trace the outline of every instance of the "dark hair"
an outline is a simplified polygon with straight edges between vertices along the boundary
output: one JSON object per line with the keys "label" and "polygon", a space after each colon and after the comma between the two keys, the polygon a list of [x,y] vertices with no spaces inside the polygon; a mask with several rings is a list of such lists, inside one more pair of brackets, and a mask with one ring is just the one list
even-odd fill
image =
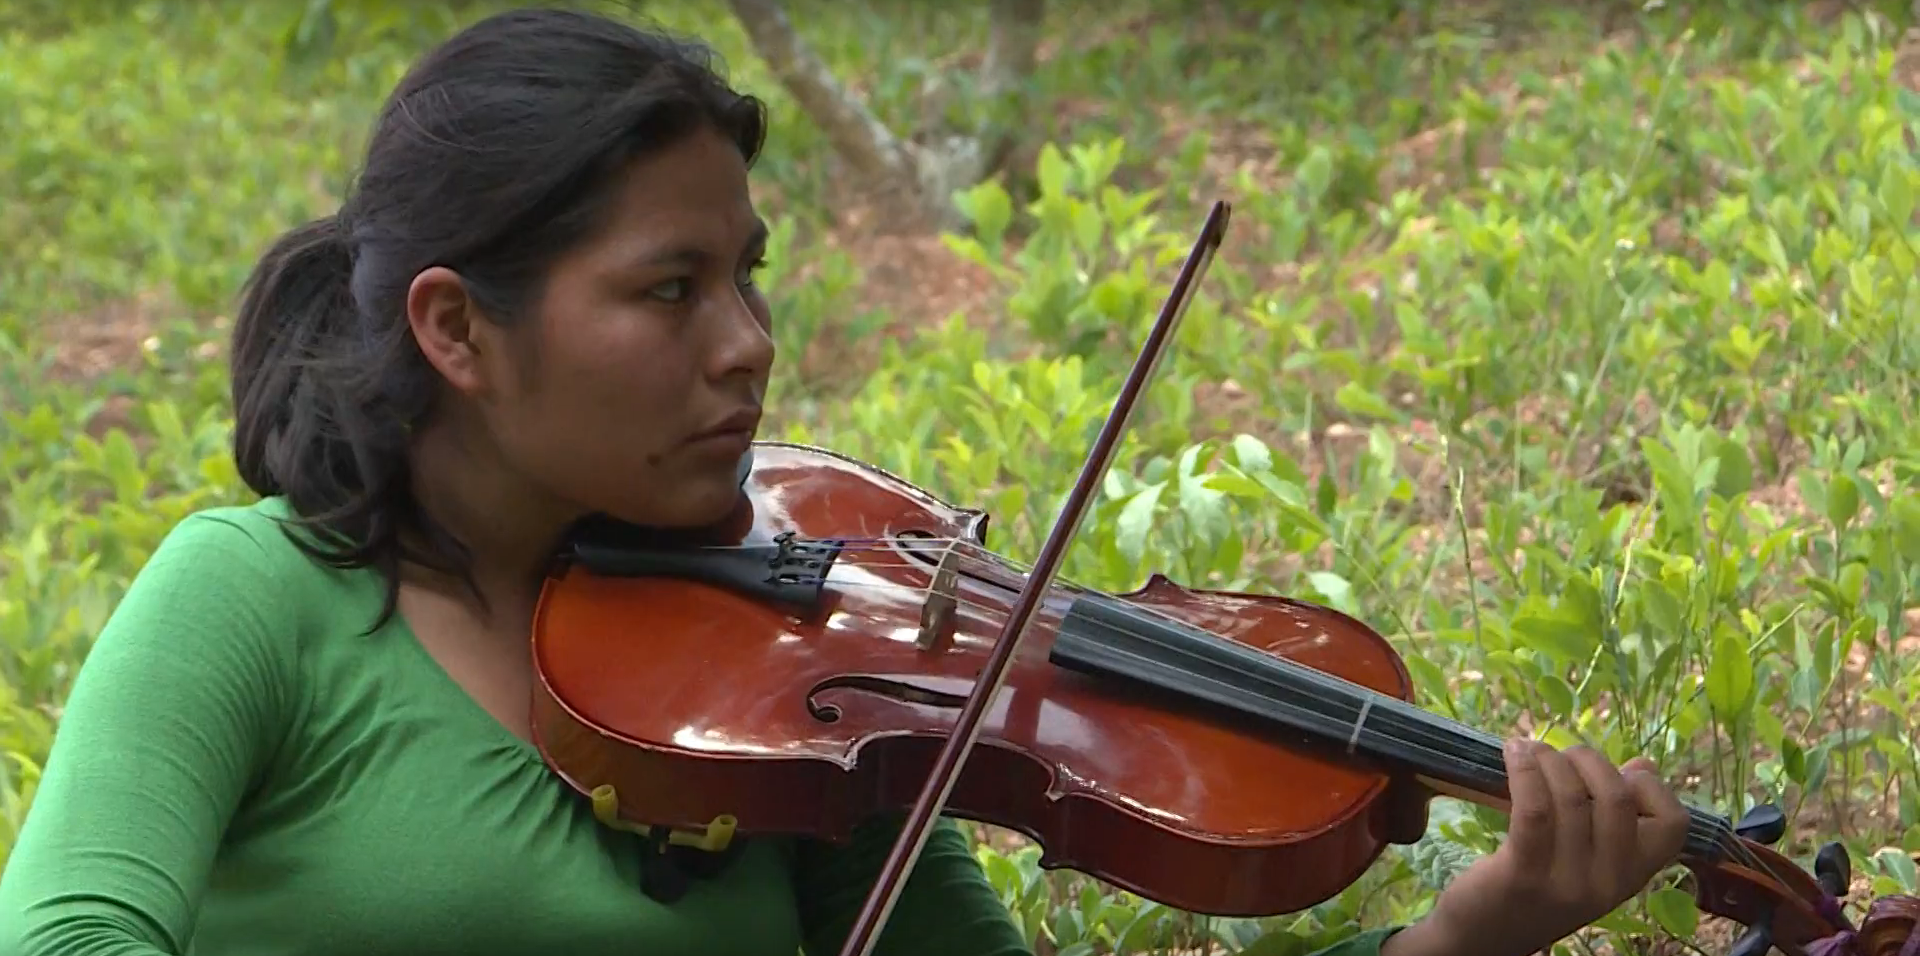
{"label": "dark hair", "polygon": [[509,322],[537,298],[552,261],[599,228],[614,175],[634,159],[704,128],[717,129],[738,145],[750,164],[758,157],[766,132],[764,105],[728,87],[708,47],[589,13],[524,9],[480,20],[429,53],[398,84],[378,116],[361,170],[338,213],[292,229],[271,245],[247,281],[234,327],[230,370],[235,419],[233,447],[238,473],[257,495],[285,497],[296,518],[285,530],[307,554],[336,568],[378,567],[388,579],[384,623],[397,605],[399,563],[411,561],[471,580],[467,549],[422,512],[412,494],[407,454],[410,430],[430,411],[438,376],[420,353],[403,313],[406,292],[417,273],[434,265],[452,268],[491,317]]}

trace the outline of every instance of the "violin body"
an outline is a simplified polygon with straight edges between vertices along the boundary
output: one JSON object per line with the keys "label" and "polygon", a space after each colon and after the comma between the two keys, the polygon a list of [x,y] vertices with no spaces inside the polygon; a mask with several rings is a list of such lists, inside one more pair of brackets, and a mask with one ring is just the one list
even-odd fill
{"label": "violin body", "polygon": [[[949,504],[906,481],[855,460],[805,446],[761,442],[745,484],[744,514],[708,554],[742,555],[734,569],[665,567],[674,550],[602,533],[597,559],[562,561],[547,582],[535,619],[533,732],[549,765],[580,793],[614,794],[621,820],[696,832],[720,819],[740,835],[777,834],[845,841],[858,823],[912,806],[1021,586],[1017,571],[973,556],[985,554],[986,513]],[[1226,719],[1212,710],[1097,679],[1049,660],[1061,628],[1087,627],[1086,615],[1073,615],[1062,590],[1035,613],[946,807],[949,814],[1022,832],[1041,846],[1043,867],[1076,869],[1179,909],[1217,915],[1266,915],[1296,911],[1334,895],[1361,875],[1388,845],[1421,837],[1430,789],[1315,746],[1313,741]],[[1109,597],[1405,701],[1413,695],[1408,671],[1383,637],[1336,611],[1279,597],[1189,590],[1157,576],[1137,592]],[[885,545],[839,551],[811,599],[786,602],[739,584],[773,562],[770,542],[787,531],[804,540],[874,539]]]}

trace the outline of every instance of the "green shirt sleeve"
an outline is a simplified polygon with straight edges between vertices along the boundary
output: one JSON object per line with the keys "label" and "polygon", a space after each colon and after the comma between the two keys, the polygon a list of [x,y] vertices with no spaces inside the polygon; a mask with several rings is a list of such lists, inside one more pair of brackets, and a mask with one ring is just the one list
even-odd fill
{"label": "green shirt sleeve", "polygon": [[[876,956],[1031,956],[1010,915],[986,877],[965,835],[949,820],[942,819],[931,834],[876,945]],[[853,842],[843,846],[803,842],[798,850],[796,884],[807,956],[837,956],[900,831],[900,821],[870,824],[857,831]]]}
{"label": "green shirt sleeve", "polygon": [[176,527],[137,576],[77,674],[33,803],[0,880],[0,953],[4,956],[158,956],[185,952],[197,906],[227,822],[244,793],[271,759],[293,696],[291,634],[269,622],[276,586],[263,550],[245,531],[218,517],[196,514]]}

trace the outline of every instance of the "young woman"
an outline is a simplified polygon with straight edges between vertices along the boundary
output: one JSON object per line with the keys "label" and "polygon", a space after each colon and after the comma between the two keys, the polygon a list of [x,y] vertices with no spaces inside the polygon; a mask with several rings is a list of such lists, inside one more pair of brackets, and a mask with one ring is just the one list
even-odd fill
{"label": "young woman", "polygon": [[[748,171],[765,134],[760,103],[727,87],[700,48],[581,13],[522,12],[485,19],[429,55],[400,83],[378,120],[360,179],[338,213],[291,230],[265,254],[244,293],[231,355],[238,470],[262,500],[191,516],[156,551],[97,642],[74,687],[34,805],[0,884],[0,956],[184,954],[553,956],[575,954],[833,955],[895,834],[878,822],[850,847],[754,840],[726,869],[675,894],[650,894],[642,838],[605,828],[545,767],[528,739],[530,617],[545,563],[567,525],[590,512],[669,529],[708,526],[733,507],[774,357],[767,303],[753,281],[767,233],[750,197]],[[1606,913],[1677,855],[1688,818],[1645,765],[1616,769],[1595,753],[1517,744],[1509,753],[1515,811],[1510,842],[1456,881],[1424,921],[1369,932],[1335,949],[1346,956],[1525,956]],[[949,827],[933,838],[882,939],[892,956],[1010,956],[1026,950],[959,833]]]}

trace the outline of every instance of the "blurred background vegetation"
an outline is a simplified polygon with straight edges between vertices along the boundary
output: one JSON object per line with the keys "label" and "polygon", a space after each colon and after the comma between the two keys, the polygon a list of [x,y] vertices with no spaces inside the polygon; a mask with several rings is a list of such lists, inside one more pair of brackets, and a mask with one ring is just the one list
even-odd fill
{"label": "blurred background vegetation", "polygon": [[[1082,584],[1127,590],[1158,569],[1184,583],[1277,591],[1337,606],[1373,623],[1407,653],[1425,705],[1484,727],[1653,755],[1690,800],[1734,814],[1770,801],[1790,815],[1789,854],[1846,840],[1862,895],[1915,890],[1920,834],[1920,453],[1914,163],[1905,4],[1371,0],[1318,4],[1104,1],[657,0],[644,15],[715,43],[738,81],[773,102],[774,132],[757,187],[778,228],[770,280],[782,353],[770,436],[834,446],[994,514],[1000,548],[1031,557],[1211,200],[1233,200],[1236,225],[1065,567]],[[272,235],[333,207],[379,102],[415,55],[500,2],[14,2],[0,12],[0,744],[0,855],[26,811],[69,684],[99,626],[158,539],[189,511],[246,497],[227,457],[224,344],[237,285]],[[1501,818],[1441,801],[1426,841],[1389,854],[1353,889],[1308,912],[1263,921],[1201,920],[1035,864],[1035,850],[1004,834],[980,834],[987,870],[1041,953],[1302,953],[1367,925],[1416,917],[1453,873],[1498,841]],[[1724,952],[1731,929],[1693,912],[1678,871],[1565,952]],[[863,136],[835,112],[873,115],[892,139]]]}

